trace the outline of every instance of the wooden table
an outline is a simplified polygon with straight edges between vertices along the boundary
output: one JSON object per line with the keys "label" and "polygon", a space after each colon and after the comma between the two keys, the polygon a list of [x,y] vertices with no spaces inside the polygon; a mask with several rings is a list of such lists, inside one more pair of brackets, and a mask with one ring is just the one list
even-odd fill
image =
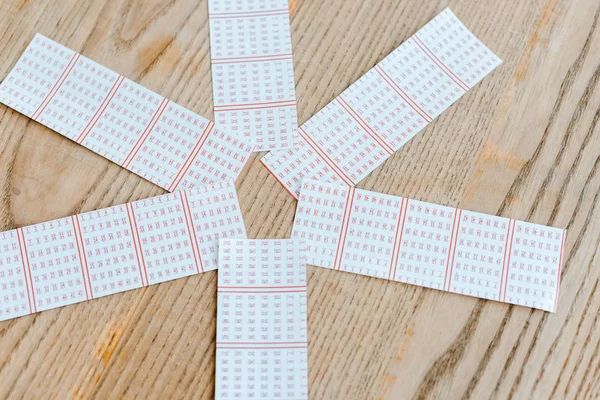
{"label": "wooden table", "polygon": [[[569,0],[427,2],[416,0],[292,0],[290,4],[300,123],[302,123],[448,5],[505,63],[359,185],[364,188],[568,229],[561,294],[557,314],[543,312],[309,266],[310,395],[312,399],[497,398],[591,398],[600,394],[600,254],[600,51],[600,8],[597,1]],[[215,347],[216,273],[212,272],[0,323],[0,398],[166,398],[213,398]],[[36,31],[44,34],[209,118],[213,118],[206,0],[3,0],[0,5],[0,77],[4,78]],[[0,106],[0,228],[4,230],[164,193],[160,188],[9,109]],[[262,154],[255,154],[237,183],[249,238],[287,238],[290,234],[296,203],[258,161]]]}

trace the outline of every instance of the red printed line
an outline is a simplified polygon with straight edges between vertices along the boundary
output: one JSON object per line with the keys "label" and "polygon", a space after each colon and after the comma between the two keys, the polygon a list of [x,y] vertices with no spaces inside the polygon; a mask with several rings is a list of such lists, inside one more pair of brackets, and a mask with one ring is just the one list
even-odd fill
{"label": "red printed line", "polygon": [[408,207],[409,199],[405,198],[402,198],[397,224],[393,249],[388,276],[388,280],[395,279],[398,259],[400,252],[401,244],[407,212]]}
{"label": "red printed line", "polygon": [[175,191],[178,186],[191,166],[194,160],[199,152],[201,148],[207,140],[214,127],[214,123],[211,121],[209,121],[197,143],[184,163],[183,162],[182,168],[175,177],[172,183],[167,190],[171,192]]}
{"label": "red printed line", "polygon": [[259,56],[246,56],[240,57],[220,58],[214,58],[211,60],[216,61],[228,61],[242,59],[258,59],[276,57],[292,57],[292,53],[282,53],[280,54],[274,54]]}
{"label": "red printed line", "polygon": [[75,53],[71,58],[65,69],[62,73],[57,81],[33,114],[31,118],[37,120],[54,97],[67,78],[74,68],[81,54]]}
{"label": "red printed line", "polygon": [[204,271],[202,260],[200,256],[200,251],[198,247],[197,237],[195,231],[187,194],[184,190],[179,192],[182,204],[182,208],[188,229],[189,234],[192,248],[194,255],[197,272],[199,273]]}
{"label": "red printed line", "polygon": [[279,178],[269,166],[264,162],[262,158],[259,160],[267,170],[283,187],[291,196],[297,200],[298,199],[298,195],[293,193]]}
{"label": "red printed line", "polygon": [[102,115],[116,94],[120,87],[124,79],[124,76],[118,76],[114,83],[96,112],[90,120],[87,125],[81,133],[76,140],[76,142],[81,144],[92,130],[100,119]]}
{"label": "red printed line", "polygon": [[212,65],[227,65],[231,64],[252,63],[264,62],[279,61],[292,60],[292,57],[274,57],[276,58],[268,59],[242,59],[234,61],[222,61],[224,62],[214,61],[213,60]]}
{"label": "red printed line", "polygon": [[374,68],[379,74],[382,78],[402,99],[418,114],[428,122],[430,122],[433,120],[431,116],[422,109],[402,88],[386,73],[380,65],[376,65]]}
{"label": "red printed line", "polygon": [[440,69],[462,89],[466,92],[471,88],[464,82],[447,67],[427,46],[418,36],[417,34],[414,34],[413,37],[416,44]]}
{"label": "red printed line", "polygon": [[308,347],[309,346],[306,345],[302,346],[272,346],[274,347],[269,346],[265,346],[241,347],[229,346],[223,347],[225,346],[217,346],[218,349],[226,349],[237,350],[235,349],[244,350],[267,350],[272,349],[276,350],[281,349],[304,349]]}
{"label": "red printed line", "polygon": [[285,100],[287,101],[269,102],[258,103],[236,104],[218,106],[214,106],[214,112],[239,111],[261,109],[267,109],[287,107],[292,107],[296,106],[296,100]]}
{"label": "red printed line", "polygon": [[[446,268],[444,279],[444,283],[443,290],[450,290],[445,288],[448,286],[446,285],[449,271],[450,261],[451,256],[452,252],[452,242],[453,244],[456,222],[458,214],[458,210],[459,209],[455,208],[451,235],[450,240],[447,259]],[[448,287],[449,289],[449,284]]]}
{"label": "red printed line", "polygon": [[245,107],[235,108],[214,110],[215,113],[227,112],[238,111],[245,111],[262,110],[273,109],[290,107],[294,107],[297,105],[295,104],[285,104],[283,105],[277,105],[271,106],[267,105],[263,106],[257,106]]}
{"label": "red printed line", "polygon": [[301,127],[297,129],[300,137],[304,139],[307,144],[311,147],[346,184],[351,187],[356,185],[329,157],[317,144]]}
{"label": "red printed line", "polygon": [[249,11],[241,12],[219,13],[209,13],[209,19],[218,19],[241,18],[247,18],[264,17],[282,15],[287,15],[290,11],[287,9],[276,9],[272,10]]}
{"label": "red printed line", "polygon": [[231,58],[215,58],[211,59],[211,64],[229,64],[244,63],[263,62],[276,61],[287,60],[291,60],[293,57],[291,53],[286,54],[280,54],[265,56],[247,56]]}
{"label": "red printed line", "polygon": [[263,291],[257,290],[224,290],[218,289],[219,294],[220,293],[227,293],[248,294],[259,294],[280,293],[302,293],[306,292],[306,289],[300,290],[261,290]]}
{"label": "red printed line", "polygon": [[512,245],[514,241],[514,232],[516,224],[516,221],[513,221],[513,226],[511,232],[510,246],[506,271],[506,277],[504,287],[504,293],[502,301],[504,301],[505,302],[508,283],[508,279],[510,266],[510,261],[512,253]]}
{"label": "red printed line", "polygon": [[511,225],[514,221],[509,219],[509,221],[506,234],[505,247],[504,251],[502,268],[501,275],[501,279],[500,283],[498,300],[501,300],[502,296],[502,291],[503,287],[505,284],[505,278],[504,274],[505,272],[506,260],[508,251],[510,234],[511,230]]}
{"label": "red printed line", "polygon": [[273,12],[289,11],[287,10],[289,9],[285,8],[283,9],[259,10],[253,11],[240,11],[226,12],[214,13],[210,13],[211,16],[220,16],[235,15],[242,14],[246,15],[259,14]]}
{"label": "red printed line", "polygon": [[[133,207],[131,203],[127,203],[126,206],[131,232],[132,240],[135,248],[138,264],[142,286],[148,286],[149,284],[143,253],[139,236],[137,224]],[[145,284],[144,281],[144,276],[145,278]]]}
{"label": "red printed line", "polygon": [[129,155],[125,159],[122,165],[125,168],[129,168],[128,167],[135,157],[158,122],[163,113],[169,104],[169,100],[164,97],[156,111],[154,113],[148,124],[132,148]]}
{"label": "red printed line", "polygon": [[385,151],[390,155],[394,155],[394,149],[379,135],[363,120],[360,116],[345,100],[340,94],[336,99],[342,108],[362,127],[364,131],[372,137],[379,145]]}
{"label": "red printed line", "polygon": [[350,186],[346,199],[344,213],[340,230],[340,235],[338,241],[338,245],[335,256],[333,269],[341,270],[342,260],[343,262],[344,249],[348,230],[350,222],[350,218],[356,189]]}
{"label": "red printed line", "polygon": [[19,245],[24,274],[29,305],[30,309],[30,313],[37,312],[34,290],[31,275],[29,259],[27,252],[26,242],[23,229],[19,227],[16,231]]}
{"label": "red printed line", "polygon": [[252,345],[256,344],[261,345],[294,345],[307,345],[307,341],[299,342],[227,342],[217,341],[216,344],[217,346],[222,345]]}
{"label": "red printed line", "polygon": [[[450,268],[448,276],[448,280],[447,291],[450,291],[450,288],[452,277],[454,263],[456,250],[458,241],[458,237],[460,232],[460,226],[462,214],[463,210],[459,210],[458,214],[456,231],[454,239],[454,245],[452,251],[452,259],[449,265]],[[452,238],[451,240],[451,247],[452,245]]]}
{"label": "red printed line", "polygon": [[[80,224],[77,216],[71,216],[75,238],[79,256],[82,275],[87,300],[93,299],[93,295],[91,282],[89,274],[89,267],[85,250]],[[89,295],[88,292],[88,286],[89,288]]]}
{"label": "red printed line", "polygon": [[563,259],[563,255],[565,242],[566,231],[563,230],[562,237],[560,252],[560,256],[559,260],[556,290],[554,307],[553,311],[556,312],[557,308],[557,303],[559,294],[559,290],[561,278],[561,271]]}
{"label": "red printed line", "polygon": [[214,106],[214,108],[229,107],[241,106],[262,105],[270,105],[274,104],[287,103],[291,102],[295,104],[296,100],[293,99],[291,100],[278,101],[266,102],[251,103],[235,104],[218,106]]}
{"label": "red printed line", "polygon": [[306,288],[306,286],[218,286],[219,289],[224,288],[231,288],[246,289],[244,288],[253,289],[284,289],[291,288],[289,289],[298,288]]}

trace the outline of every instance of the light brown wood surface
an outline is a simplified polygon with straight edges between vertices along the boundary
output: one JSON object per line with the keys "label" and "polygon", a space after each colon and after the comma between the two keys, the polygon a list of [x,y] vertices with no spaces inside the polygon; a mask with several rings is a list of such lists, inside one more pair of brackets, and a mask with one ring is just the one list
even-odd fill
{"label": "light brown wood surface", "polygon": [[[309,379],[311,399],[493,398],[497,399],[594,398],[600,396],[600,203],[600,3],[590,0],[471,1],[369,0],[292,0],[290,4],[299,118],[302,123],[447,6],[505,62],[358,186],[364,188],[568,229],[561,294],[555,314],[309,266]],[[0,323],[0,398],[213,398],[215,351],[216,271]],[[3,0],[0,4],[0,79],[4,78],[35,33],[40,32],[207,117],[213,117],[206,0]],[[0,229],[5,230],[161,194],[163,190],[10,109],[0,105]],[[290,236],[296,203],[259,162],[257,153],[246,167],[237,185],[249,238],[285,238]]]}

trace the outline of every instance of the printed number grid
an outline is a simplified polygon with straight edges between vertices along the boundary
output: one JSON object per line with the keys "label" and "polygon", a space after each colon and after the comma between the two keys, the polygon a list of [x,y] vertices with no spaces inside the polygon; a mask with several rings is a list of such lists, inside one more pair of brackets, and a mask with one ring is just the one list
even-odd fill
{"label": "printed number grid", "polygon": [[216,399],[308,399],[307,378],[306,252],[305,243],[297,240],[250,240],[224,239],[219,242],[219,261],[217,331]]}
{"label": "printed number grid", "polygon": [[0,102],[8,106],[169,191],[192,188],[197,185],[237,178],[253,149],[243,139],[215,130],[214,123],[194,113],[45,37],[38,34],[29,45],[13,69],[0,86]]}
{"label": "printed number grid", "polygon": [[300,144],[296,148],[271,152],[260,160],[293,197],[298,198],[302,178],[315,179],[353,187],[375,169],[500,64],[501,60],[482,44],[458,19],[448,8],[447,8],[299,128]]}
{"label": "printed number grid", "polygon": [[59,307],[157,283],[216,269],[218,240],[222,238],[245,238],[246,234],[233,181],[229,180],[219,183],[204,185],[188,190],[147,199],[0,233],[0,321],[36,312]]}
{"label": "printed number grid", "polygon": [[510,303],[556,312],[565,236],[565,230],[449,207],[307,179],[303,182],[291,237],[306,242],[309,264],[487,299]]}
{"label": "printed number grid", "polygon": [[288,5],[287,0],[209,0],[209,11],[212,73],[215,120],[218,126],[236,137],[243,138],[254,146],[256,151],[295,148],[299,142],[293,65]]}

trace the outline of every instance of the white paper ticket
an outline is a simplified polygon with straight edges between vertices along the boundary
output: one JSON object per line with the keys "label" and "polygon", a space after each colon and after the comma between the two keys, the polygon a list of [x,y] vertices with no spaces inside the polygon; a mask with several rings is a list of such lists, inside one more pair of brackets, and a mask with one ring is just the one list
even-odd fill
{"label": "white paper ticket", "polygon": [[13,69],[0,86],[0,102],[8,106],[169,191],[191,188],[199,184],[237,178],[252,151],[252,147],[241,139],[215,129],[214,123],[190,111],[75,52],[43,36],[37,34]]}
{"label": "white paper ticket", "polygon": [[293,67],[288,0],[209,0],[210,37],[215,120],[218,126],[234,136],[244,138],[255,146],[255,151],[294,148],[299,144],[296,104],[294,72]]}
{"label": "white paper ticket", "polygon": [[134,202],[0,233],[0,321],[166,281],[217,269],[217,249],[219,238],[245,238],[246,234],[233,182],[229,180]]}
{"label": "white paper ticket", "polygon": [[376,168],[502,62],[464,26],[450,10],[446,9],[442,12],[298,129],[301,140],[300,146],[294,149],[271,152],[261,160],[267,168],[293,196],[297,198],[302,179],[306,177],[350,186],[354,186]]}
{"label": "white paper ticket", "polygon": [[306,260],[305,243],[295,240],[252,240],[222,239],[219,245],[219,263],[217,316],[216,399],[280,399],[297,400],[308,399],[308,392],[306,288]]}
{"label": "white paper ticket", "polygon": [[472,296],[552,311],[556,311],[565,236],[565,230],[399,197],[308,179],[303,182],[291,237],[306,241],[308,264],[427,287]]}

